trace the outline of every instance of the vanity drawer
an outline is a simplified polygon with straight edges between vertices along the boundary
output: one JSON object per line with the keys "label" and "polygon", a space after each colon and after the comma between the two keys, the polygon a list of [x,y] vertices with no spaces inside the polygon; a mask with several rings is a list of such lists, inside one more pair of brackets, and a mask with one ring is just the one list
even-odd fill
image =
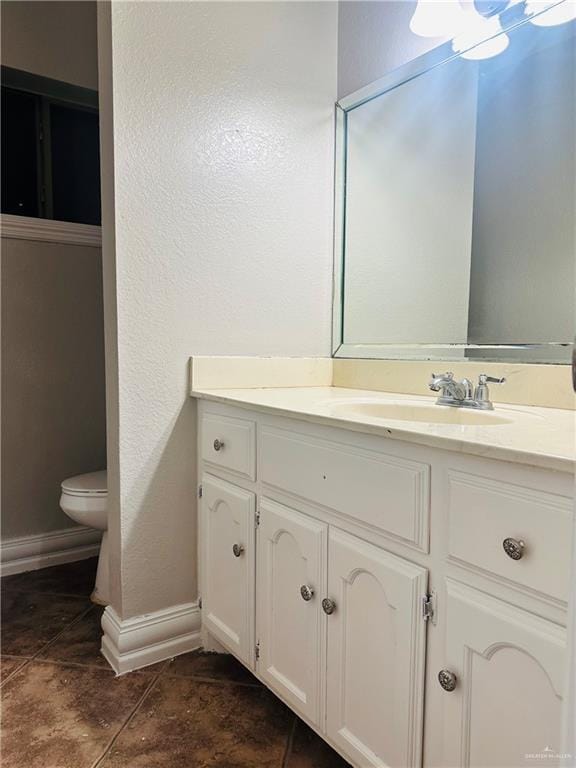
{"label": "vanity drawer", "polygon": [[[531,593],[535,592],[562,601],[568,600],[572,534],[572,500],[567,497],[462,472],[450,470],[449,475],[449,518],[448,545],[449,559],[481,572],[495,576],[505,583],[510,582]],[[519,552],[516,542],[523,542],[524,546]]]}
{"label": "vanity drawer", "polygon": [[350,446],[286,430],[264,427],[261,432],[259,477],[264,483],[312,502],[322,505],[425,552],[429,550],[429,510],[430,502],[429,465],[379,452]]}
{"label": "vanity drawer", "polygon": [[255,422],[248,420],[209,413],[205,413],[202,419],[201,434],[201,458],[206,462],[251,480],[255,480],[256,472]]}

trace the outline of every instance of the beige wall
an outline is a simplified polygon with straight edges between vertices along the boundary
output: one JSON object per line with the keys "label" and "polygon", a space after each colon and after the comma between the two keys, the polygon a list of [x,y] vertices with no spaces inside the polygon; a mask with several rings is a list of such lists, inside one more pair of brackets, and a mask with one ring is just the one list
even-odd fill
{"label": "beige wall", "polygon": [[65,477],[106,467],[105,437],[104,356],[101,262],[100,248],[2,238],[1,280],[2,334],[2,536],[4,540],[22,536],[40,534],[74,525],[59,508],[59,484]]}
{"label": "beige wall", "polygon": [[56,2],[51,0],[34,1],[28,0],[11,0],[1,3],[1,57],[3,65],[96,90],[98,77],[97,66],[96,4],[90,0]]}
{"label": "beige wall", "polygon": [[[105,436],[104,354],[101,257],[100,248],[2,238],[2,539],[41,534],[73,525],[59,508],[59,486],[64,477],[106,467]],[[2,64],[88,88],[97,89],[96,2],[33,2],[13,0],[1,4]]]}

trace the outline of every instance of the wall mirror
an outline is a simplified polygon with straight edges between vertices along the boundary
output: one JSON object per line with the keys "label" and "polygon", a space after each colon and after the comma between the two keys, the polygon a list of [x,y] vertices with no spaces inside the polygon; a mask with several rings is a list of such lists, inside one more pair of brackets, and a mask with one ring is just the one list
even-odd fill
{"label": "wall mirror", "polygon": [[482,60],[455,55],[449,42],[337,104],[337,129],[334,354],[340,357],[423,359],[477,359],[524,362],[568,362],[574,331],[575,177],[576,22],[544,27],[526,20],[519,5],[510,9],[504,29],[509,45],[497,55]]}

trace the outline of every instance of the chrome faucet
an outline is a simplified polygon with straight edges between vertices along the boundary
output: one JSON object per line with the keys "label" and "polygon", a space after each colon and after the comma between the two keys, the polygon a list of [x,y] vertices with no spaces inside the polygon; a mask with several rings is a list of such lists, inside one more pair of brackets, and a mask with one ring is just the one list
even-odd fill
{"label": "chrome faucet", "polygon": [[490,411],[494,407],[489,396],[488,382],[503,384],[507,379],[491,377],[485,374],[480,374],[478,384],[474,389],[471,380],[465,378],[458,382],[454,378],[454,373],[449,372],[439,375],[433,373],[428,387],[433,391],[441,393],[437,400],[437,404],[455,407],[464,407]]}

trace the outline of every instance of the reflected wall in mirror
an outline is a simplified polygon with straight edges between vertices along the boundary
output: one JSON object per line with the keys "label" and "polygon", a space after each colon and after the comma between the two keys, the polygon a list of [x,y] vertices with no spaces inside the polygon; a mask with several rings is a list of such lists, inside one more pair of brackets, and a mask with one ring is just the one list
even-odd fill
{"label": "reflected wall in mirror", "polygon": [[539,27],[527,22],[507,30],[511,41],[506,51],[493,58],[477,61],[453,56],[445,45],[375,84],[373,95],[365,90],[344,100],[338,118],[340,166],[337,170],[337,228],[335,332],[337,356],[449,359],[463,357],[533,362],[567,362],[574,331],[575,147],[575,22],[556,27]]}

